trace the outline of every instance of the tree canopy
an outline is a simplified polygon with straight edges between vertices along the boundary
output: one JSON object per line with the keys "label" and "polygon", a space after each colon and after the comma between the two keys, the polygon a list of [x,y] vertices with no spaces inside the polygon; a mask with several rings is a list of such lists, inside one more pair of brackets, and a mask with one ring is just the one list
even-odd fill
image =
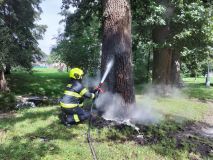
{"label": "tree canopy", "polygon": [[8,64],[12,66],[17,66],[17,65],[21,66],[25,68],[31,68],[31,63],[40,53],[40,49],[38,48],[38,44],[37,40],[42,38],[42,34],[45,32],[46,26],[36,24],[36,22],[39,18],[40,14],[42,11],[39,5],[41,2],[41,0],[6,0],[1,2],[0,9],[0,35],[1,33],[0,40],[1,44],[0,53],[0,67],[2,68]]}
{"label": "tree canopy", "polygon": [[[206,69],[207,53],[210,52],[208,46],[212,46],[212,11],[210,2],[200,1],[202,0],[193,1],[189,0],[185,1],[174,1],[164,0],[159,5],[158,1],[145,1],[136,0],[131,1],[132,19],[132,33],[133,43],[132,47],[133,51],[133,57],[135,77],[136,82],[148,81],[151,80],[151,76],[153,68],[153,51],[158,48],[168,47],[175,51],[175,53],[179,55],[180,59],[181,73],[192,76],[202,74]],[[71,65],[81,65],[85,68],[91,67],[93,63],[97,66],[97,60],[100,55],[100,50],[102,34],[101,24],[104,19],[101,14],[102,12],[101,2],[92,0],[84,0],[80,1],[74,0],[63,0],[63,14],[65,18],[66,28],[62,38],[58,42],[57,50],[55,50],[64,62]],[[169,25],[171,31],[166,39],[163,43],[153,42],[153,30],[157,27]],[[76,7],[75,13],[67,13],[70,6]],[[89,59],[94,56],[97,58]],[[58,52],[60,47],[60,52]]]}
{"label": "tree canopy", "polygon": [[0,90],[5,90],[6,86],[6,80],[4,76],[4,71],[10,72],[10,68],[13,66],[20,66],[29,70],[32,66],[32,62],[41,55],[37,40],[42,38],[42,34],[46,31],[46,26],[36,24],[36,22],[39,18],[40,14],[42,11],[39,5],[41,2],[41,0],[2,0],[0,3],[0,62]]}

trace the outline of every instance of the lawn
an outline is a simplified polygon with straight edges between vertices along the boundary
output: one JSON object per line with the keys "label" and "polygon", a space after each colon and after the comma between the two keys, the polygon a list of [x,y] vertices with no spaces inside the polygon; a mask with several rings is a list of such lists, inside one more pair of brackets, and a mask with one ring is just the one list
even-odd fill
{"label": "lawn", "polygon": [[[58,109],[55,105],[54,107],[48,107],[34,108],[26,110],[18,111],[15,117],[2,119],[0,123],[0,159],[6,160],[8,159],[12,160],[33,159],[62,159],[60,160],[69,159],[85,159],[87,160],[92,159],[86,139],[87,124],[86,122],[77,126],[73,126],[72,128],[67,128],[62,125],[60,125],[57,117]],[[92,129],[92,137],[96,140],[94,144],[99,158],[104,160],[135,159],[139,160],[144,159],[189,159],[190,154],[191,155],[199,157],[201,156],[197,149],[201,144],[212,145],[208,140],[203,138],[202,141],[196,136],[189,139],[182,137],[181,142],[177,142],[176,134],[183,132],[185,127],[190,123],[201,120],[199,117],[202,117],[207,106],[194,105],[189,108],[192,109],[197,106],[197,110],[195,119],[192,117],[189,122],[181,123],[171,120],[164,120],[157,124],[142,127],[141,131],[145,138],[144,142],[138,142],[136,138],[137,133],[134,130],[127,126],[112,126],[108,125],[100,127],[94,126]],[[172,116],[177,117],[182,117],[182,109],[180,109]],[[184,118],[187,122],[187,118],[192,115],[185,113]],[[167,113],[171,115],[171,110]],[[202,155],[204,159],[206,155]]]}
{"label": "lawn", "polygon": [[58,72],[57,70],[53,69],[45,69],[40,68],[42,69],[37,69],[32,72],[33,73],[21,72],[16,72],[11,74],[8,79],[11,91],[16,95],[38,95],[52,97],[56,97],[60,96],[68,80],[67,77],[68,77],[68,73],[64,72]]}
{"label": "lawn", "polygon": [[[205,84],[205,79],[204,77],[201,77],[197,78],[184,78],[184,83],[185,81],[186,88],[183,89],[184,93],[190,97],[192,98],[196,98],[202,100],[206,100],[208,99],[213,100],[213,88],[211,83],[211,85],[211,87],[206,87]],[[212,83],[213,83],[213,78],[210,79],[211,82]]]}
{"label": "lawn", "polygon": [[[213,139],[206,136],[202,136],[199,131],[203,127],[207,127],[210,125],[206,119],[206,115],[213,111],[212,105],[210,101],[213,98],[208,95],[213,93],[212,87],[205,90],[202,83],[194,81],[190,79],[186,84],[186,88],[180,91],[181,96],[165,97],[152,96],[144,93],[136,96],[137,102],[143,105],[148,102],[154,112],[160,113],[161,117],[156,123],[147,125],[141,124],[139,126],[141,134],[143,134],[143,138],[137,138],[138,132],[129,126],[124,125],[120,125],[105,121],[101,118],[97,118],[93,121],[93,125],[91,132],[98,158],[101,160],[166,160],[193,160],[204,159],[209,160],[213,158]],[[4,118],[0,118],[0,159],[7,160],[22,160],[27,159],[38,160],[42,159],[47,160],[57,159],[58,160],[71,160],[80,159],[91,160],[92,158],[86,138],[87,129],[88,127],[87,122],[68,128],[60,124],[57,116],[59,112],[59,106],[45,106],[43,107],[25,109],[10,113]],[[10,81],[11,88],[15,95],[20,95],[27,94],[38,95],[59,96],[65,85],[67,80],[67,73],[56,72],[55,70],[49,71],[39,70],[32,74],[15,73],[10,76]],[[199,92],[199,88],[203,88],[202,96],[189,91],[193,90]],[[138,86],[137,89],[142,91],[142,86]],[[153,114],[153,112],[148,113]]]}

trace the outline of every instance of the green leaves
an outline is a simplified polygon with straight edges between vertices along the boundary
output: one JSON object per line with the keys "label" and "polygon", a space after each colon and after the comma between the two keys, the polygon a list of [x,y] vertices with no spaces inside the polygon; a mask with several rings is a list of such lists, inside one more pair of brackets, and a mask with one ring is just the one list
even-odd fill
{"label": "green leaves", "polygon": [[[205,3],[200,0],[189,0],[185,1],[181,0],[163,1],[160,4],[155,1],[142,0],[130,0],[133,20],[132,27],[133,47],[135,79],[139,81],[146,79],[151,72],[152,68],[152,59],[153,49],[158,48],[169,47],[175,50],[181,55],[183,70],[201,73],[202,68],[207,56],[207,46],[212,46],[213,42],[213,15],[210,3]],[[93,0],[63,0],[63,7],[66,19],[66,28],[64,34],[65,36],[59,42],[55,51],[62,61],[72,66],[81,65],[84,69],[89,67],[96,68],[99,64],[99,60],[101,37],[100,31],[101,25],[102,9],[101,2]],[[166,41],[162,43],[153,43],[153,37],[152,32],[154,28],[167,25],[172,30]],[[68,13],[68,8],[72,6],[77,8],[73,14]]]}
{"label": "green leaves", "polygon": [[[86,0],[81,2],[75,1],[64,1],[63,2],[65,10],[61,12],[66,14],[64,15],[66,18],[66,27],[63,36],[59,37],[57,46],[52,50],[52,54],[54,55],[55,59],[63,62],[69,66],[74,67],[80,67],[86,70],[86,71],[93,72],[97,70],[100,63],[100,48],[101,46],[99,33],[100,27],[100,17],[98,17],[98,10],[100,3],[92,0]],[[67,14],[67,5],[73,5],[77,7],[76,11],[73,13]]]}
{"label": "green leaves", "polygon": [[21,0],[23,1],[17,0],[9,0],[1,3],[0,10],[0,42],[1,46],[0,51],[0,65],[3,66],[8,63],[12,66],[18,65],[27,68],[31,68],[31,63],[34,59],[34,55],[39,55],[40,51],[37,40],[42,38],[42,34],[45,32],[46,26],[36,25],[35,22],[38,18],[41,12],[41,8],[39,6],[41,0]]}

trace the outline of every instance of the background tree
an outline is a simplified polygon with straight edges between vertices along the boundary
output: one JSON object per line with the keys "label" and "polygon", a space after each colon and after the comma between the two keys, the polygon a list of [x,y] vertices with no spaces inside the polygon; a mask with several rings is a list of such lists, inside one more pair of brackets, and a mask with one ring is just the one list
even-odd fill
{"label": "background tree", "polygon": [[7,68],[7,73],[12,66],[21,66],[28,69],[32,67],[31,63],[40,55],[40,50],[38,47],[37,39],[41,38],[41,34],[45,32],[46,26],[38,25],[34,23],[38,19],[41,12],[41,8],[39,6],[41,0],[33,0],[35,1],[27,0],[20,1],[18,0],[6,0],[1,3],[0,8],[0,41],[1,45],[0,52],[0,72],[1,86],[0,90],[6,90],[6,80],[4,74],[5,68]]}
{"label": "background tree", "polygon": [[171,72],[172,56],[173,52],[172,48],[167,45],[166,42],[171,34],[171,27],[170,22],[172,17],[174,13],[174,6],[171,4],[166,0],[162,1],[157,1],[156,4],[161,10],[160,11],[160,15],[166,19],[162,19],[162,23],[160,24],[156,24],[156,25],[153,29],[152,34],[153,38],[153,42],[158,44],[162,46],[154,48],[153,63],[153,75],[152,73],[153,83],[156,84],[167,85],[171,83]]}
{"label": "background tree", "polygon": [[[99,14],[100,3],[92,0],[85,0],[80,2],[71,0],[63,0],[63,6],[62,15],[64,15],[66,24],[65,30],[63,34],[58,37],[58,42],[57,46],[53,48],[53,52],[57,58],[57,59],[71,67],[78,66],[82,68],[90,73],[97,71],[100,65],[100,50],[101,46],[100,37],[99,32],[100,34],[100,23]],[[74,13],[70,13],[68,10],[70,6],[77,8]]]}
{"label": "background tree", "polygon": [[[190,64],[196,58],[190,58],[193,53],[200,60],[196,60],[200,66],[205,61],[206,57],[206,47],[211,44],[212,44],[211,40],[206,40],[211,36],[212,32],[206,30],[210,25],[206,22],[210,22],[207,13],[209,9],[209,6],[204,4],[202,1],[160,1],[157,4],[156,1],[132,1],[133,17],[133,37],[136,39],[133,42],[133,52],[137,54],[137,59],[134,61],[136,66],[134,68],[140,68],[142,62],[144,58],[149,52],[150,50],[151,54],[147,57],[152,57],[153,50],[149,48],[147,52],[148,53],[144,53],[145,48],[140,47],[145,46],[153,47],[155,56],[161,56],[155,52],[165,50],[166,48],[171,50],[171,56],[168,61],[162,60],[158,63],[154,62],[159,59],[154,57],[153,70],[153,80],[157,83],[170,84],[178,86],[180,82],[180,68],[182,68],[182,73],[187,70],[190,71],[197,70],[195,66],[193,68],[195,69],[190,68],[190,65],[185,65],[186,63]],[[160,35],[156,35],[158,30],[164,28],[168,28],[167,32],[168,36],[163,40],[159,40],[159,36],[165,36],[165,33],[161,35],[163,32],[158,32]],[[157,64],[161,67],[166,65],[165,70],[160,69]],[[151,36],[150,31],[153,31],[153,37]],[[185,51],[190,50],[190,53]],[[143,35],[142,39],[140,35]],[[155,44],[152,44],[154,40]],[[186,55],[188,55],[186,61]],[[139,67],[136,64],[140,64]],[[159,77],[158,81],[156,77]],[[170,61],[167,65],[165,64]],[[152,58],[151,63],[152,65]]]}
{"label": "background tree", "polygon": [[[210,7],[210,3],[205,3],[201,0],[195,1],[189,0],[185,1],[179,0],[180,1],[166,0],[162,1],[134,0],[131,1],[133,19],[132,24],[132,39],[133,43],[132,48],[133,53],[134,79],[136,83],[144,83],[152,80],[156,84],[162,84],[167,85],[180,86],[181,82],[181,74],[191,76],[199,75],[206,70],[206,64],[208,50],[208,46],[212,46],[212,40],[211,19],[212,15]],[[77,65],[76,60],[81,60],[78,64],[88,66],[89,57],[85,56],[86,50],[81,49],[77,54],[70,54],[70,50],[76,50],[74,46],[79,46],[78,49],[85,45],[90,51],[91,46],[98,45],[96,54],[97,60],[100,55],[98,51],[100,48],[101,37],[103,36],[101,30],[101,21],[105,21],[104,16],[102,19],[102,5],[99,1],[91,0],[85,0],[81,1],[73,0],[63,0],[63,8],[69,8],[70,4],[78,9],[72,14],[68,14],[64,12],[67,28],[65,33],[69,34],[68,38],[64,38],[62,42],[61,49],[68,48],[65,60],[71,55],[75,59],[75,62],[70,60],[70,63]],[[78,34],[79,30],[83,33],[89,30],[95,34],[92,38],[87,38],[87,44],[85,41],[84,34]],[[94,58],[90,60],[90,64],[96,64],[96,60]],[[61,50],[61,55],[66,52]],[[159,55],[162,59],[159,61]],[[85,59],[81,57],[87,57]]]}

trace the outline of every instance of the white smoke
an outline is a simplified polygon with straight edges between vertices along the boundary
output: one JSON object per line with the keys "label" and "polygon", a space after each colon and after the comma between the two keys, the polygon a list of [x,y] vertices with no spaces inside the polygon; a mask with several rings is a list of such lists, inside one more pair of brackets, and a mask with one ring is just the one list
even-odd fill
{"label": "white smoke", "polygon": [[91,77],[87,74],[85,75],[82,81],[82,82],[84,86],[89,88],[93,87],[98,86],[101,80],[101,74],[99,70],[98,72],[97,70],[96,75],[95,77]]}
{"label": "white smoke", "polygon": [[160,122],[162,119],[163,121],[163,117],[162,113],[161,113],[155,109],[154,105],[156,100],[155,100],[154,96],[142,96],[140,100],[139,97],[137,103],[136,101],[136,106],[135,108],[131,108],[130,113],[130,120],[131,118],[133,122],[137,124],[152,124]]}
{"label": "white smoke", "polygon": [[163,116],[155,110],[153,106],[154,106],[153,99],[150,97],[143,97],[141,101],[139,101],[135,104],[127,107],[123,105],[124,101],[120,95],[107,92],[99,96],[97,100],[96,101],[96,105],[97,109],[103,113],[103,118],[107,120],[109,120],[116,121],[120,123],[122,122],[127,123],[132,125],[135,124],[150,124],[157,123],[164,118],[163,117]]}
{"label": "white smoke", "polygon": [[96,76],[94,77],[90,77],[87,73],[84,77],[82,81],[82,82],[84,85],[85,86],[89,88],[92,87],[98,86],[99,84],[104,82],[107,76],[112,68],[114,63],[114,59],[113,58],[107,63],[106,68],[106,69],[102,78],[101,77],[101,73],[99,69],[96,73]]}

